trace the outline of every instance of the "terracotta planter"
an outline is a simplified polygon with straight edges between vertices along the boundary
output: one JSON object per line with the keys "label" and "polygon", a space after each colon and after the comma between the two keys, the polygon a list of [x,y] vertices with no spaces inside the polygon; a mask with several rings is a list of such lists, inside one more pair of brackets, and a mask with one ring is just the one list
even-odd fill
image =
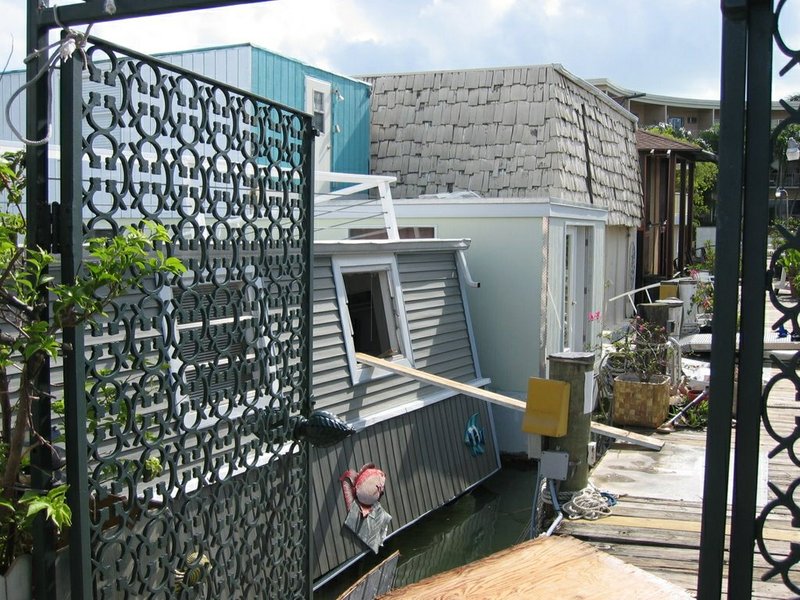
{"label": "terracotta planter", "polygon": [[620,425],[631,425],[655,428],[667,420],[670,397],[670,379],[666,376],[656,376],[652,382],[642,382],[633,374],[623,374],[614,379],[614,423]]}

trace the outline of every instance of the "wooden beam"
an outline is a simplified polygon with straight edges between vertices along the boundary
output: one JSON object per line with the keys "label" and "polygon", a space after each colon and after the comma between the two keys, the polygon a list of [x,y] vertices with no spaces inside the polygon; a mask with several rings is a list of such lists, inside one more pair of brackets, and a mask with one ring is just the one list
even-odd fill
{"label": "wooden beam", "polygon": [[591,432],[638,445],[649,449],[660,450],[664,447],[664,442],[650,437],[638,434],[622,429],[595,422],[591,422]]}
{"label": "wooden beam", "polygon": [[[356,360],[365,365],[382,369],[423,382],[487,401],[497,405],[516,410],[525,411],[527,405],[525,401],[499,394],[474,386],[431,374],[409,367],[371,356],[357,351],[355,355]],[[591,421],[591,431],[605,436],[635,444],[650,449],[661,450],[665,442],[628,431]]]}
{"label": "wooden beam", "polygon": [[358,362],[375,368],[379,368],[423,382],[461,393],[505,407],[523,411],[526,409],[526,402],[521,400],[502,395],[473,386],[411,368],[358,352],[354,355]]}

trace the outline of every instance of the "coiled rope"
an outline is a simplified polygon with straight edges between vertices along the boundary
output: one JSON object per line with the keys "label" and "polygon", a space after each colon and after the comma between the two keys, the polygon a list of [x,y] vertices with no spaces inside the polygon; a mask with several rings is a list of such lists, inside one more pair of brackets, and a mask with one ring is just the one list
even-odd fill
{"label": "coiled rope", "polygon": [[588,521],[595,521],[611,515],[611,507],[617,503],[615,495],[604,492],[600,492],[592,485],[588,485],[580,491],[575,493],[570,499],[560,506],[569,520],[584,519]]}
{"label": "coiled rope", "polygon": [[[557,501],[566,517],[571,520],[581,519],[596,520],[608,516],[612,513],[612,508],[617,502],[617,497],[607,492],[600,492],[591,484],[578,492],[558,492]],[[552,505],[552,497],[546,485],[542,493],[544,502]]]}

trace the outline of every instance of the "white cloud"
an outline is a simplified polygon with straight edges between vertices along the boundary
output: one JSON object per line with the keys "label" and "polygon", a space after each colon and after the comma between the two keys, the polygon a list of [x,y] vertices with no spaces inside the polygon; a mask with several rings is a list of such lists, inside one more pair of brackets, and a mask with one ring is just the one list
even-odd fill
{"label": "white cloud", "polygon": [[545,0],[542,4],[542,9],[546,16],[551,17],[558,16],[561,14],[562,2],[561,0]]}
{"label": "white cloud", "polygon": [[[92,33],[124,46],[150,53],[250,42],[325,68],[344,73],[479,67],[559,62],[580,77],[606,77],[627,88],[669,95],[717,97],[719,86],[721,16],[718,3],[696,0],[673,0],[668,3],[630,0],[405,0],[278,0],[96,25]],[[25,42],[25,3],[15,0],[0,0],[3,25],[0,34],[0,61],[8,54],[13,34],[15,49],[12,68],[21,68]],[[800,90],[800,66],[784,78],[776,76],[773,86],[776,98]],[[800,15],[793,8],[780,22],[794,48],[800,46]],[[775,63],[782,65],[785,59],[776,52]]]}

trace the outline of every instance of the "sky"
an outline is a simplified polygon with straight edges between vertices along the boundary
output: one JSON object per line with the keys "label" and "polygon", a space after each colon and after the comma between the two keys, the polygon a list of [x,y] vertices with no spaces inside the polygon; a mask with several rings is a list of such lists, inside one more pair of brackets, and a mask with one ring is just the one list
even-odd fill
{"label": "sky", "polygon": [[[148,53],[176,51],[248,42],[335,72],[348,75],[558,63],[582,79],[606,78],[621,87],[639,92],[691,98],[718,99],[720,86],[721,23],[720,0],[274,0],[265,2],[99,24],[92,29],[92,34],[117,44]],[[22,68],[25,44],[25,3],[21,0],[0,0],[0,57],[10,58],[9,69]],[[781,78],[777,72],[789,60],[776,50],[773,72],[773,100],[800,92],[800,65]],[[800,2],[788,1],[779,27],[790,48],[800,48]],[[76,0],[51,0],[51,5],[71,3]]]}

